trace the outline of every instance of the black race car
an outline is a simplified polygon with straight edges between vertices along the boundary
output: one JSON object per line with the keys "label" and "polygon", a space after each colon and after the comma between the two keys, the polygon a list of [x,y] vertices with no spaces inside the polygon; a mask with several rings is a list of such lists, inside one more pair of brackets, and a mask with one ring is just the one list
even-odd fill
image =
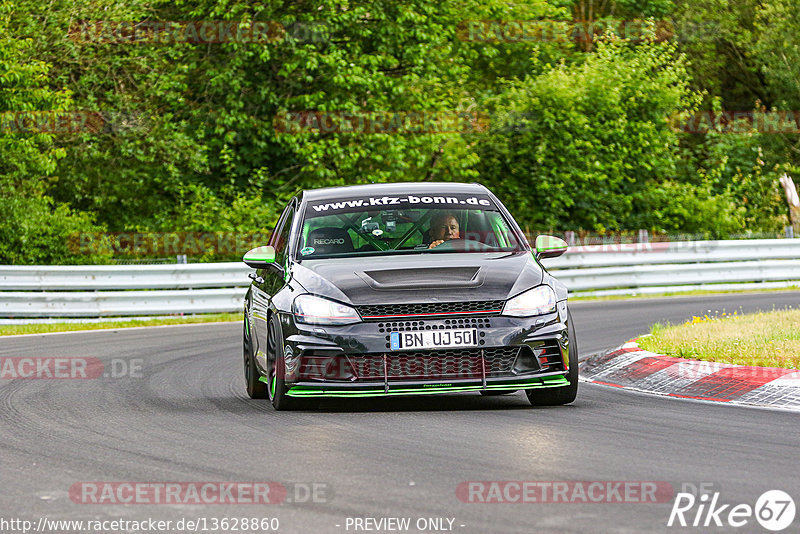
{"label": "black race car", "polygon": [[267,244],[245,254],[244,262],[255,269],[244,303],[244,374],[250,398],[269,398],[277,410],[309,407],[323,397],[362,397],[436,394],[469,391],[492,395],[524,390],[533,405],[557,405],[574,401],[578,385],[577,349],[574,330],[567,305],[567,289],[544,270],[539,260],[566,252],[567,243],[553,236],[538,236],[533,251],[504,205],[480,184],[436,183],[396,183],[308,190],[289,201]]}

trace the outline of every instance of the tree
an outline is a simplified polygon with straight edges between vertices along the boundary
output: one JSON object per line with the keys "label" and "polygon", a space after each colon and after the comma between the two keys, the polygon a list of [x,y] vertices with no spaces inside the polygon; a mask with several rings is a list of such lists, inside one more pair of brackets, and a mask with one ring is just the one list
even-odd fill
{"label": "tree", "polygon": [[[77,232],[98,230],[89,215],[71,209],[65,204],[55,202],[45,193],[56,181],[55,172],[58,160],[64,157],[65,151],[54,144],[55,131],[54,115],[60,111],[66,111],[70,104],[68,91],[52,91],[46,84],[49,65],[32,57],[33,44],[31,40],[17,39],[4,30],[0,36],[0,263],[20,264],[31,263],[74,263],[98,261],[103,258],[84,255],[70,246],[72,236]],[[0,5],[0,27],[9,28],[13,6],[3,1]]]}
{"label": "tree", "polygon": [[499,114],[508,117],[496,133],[480,146],[480,172],[512,206],[512,210],[533,227],[601,231],[660,226],[656,211],[642,211],[641,197],[656,184],[664,184],[678,178],[679,136],[670,128],[669,117],[685,109],[694,109],[699,97],[689,89],[685,60],[670,43],[646,43],[634,46],[624,42],[601,42],[594,53],[581,65],[562,65],[543,75],[531,77],[513,86],[494,100]]}

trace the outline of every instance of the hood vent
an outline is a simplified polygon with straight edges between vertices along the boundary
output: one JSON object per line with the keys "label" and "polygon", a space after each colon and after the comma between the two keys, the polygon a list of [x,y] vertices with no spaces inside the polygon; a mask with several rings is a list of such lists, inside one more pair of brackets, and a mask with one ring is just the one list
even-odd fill
{"label": "hood vent", "polygon": [[367,271],[355,273],[374,289],[398,290],[402,289],[479,287],[483,282],[482,271],[480,267],[471,267],[448,267],[405,269],[392,269]]}

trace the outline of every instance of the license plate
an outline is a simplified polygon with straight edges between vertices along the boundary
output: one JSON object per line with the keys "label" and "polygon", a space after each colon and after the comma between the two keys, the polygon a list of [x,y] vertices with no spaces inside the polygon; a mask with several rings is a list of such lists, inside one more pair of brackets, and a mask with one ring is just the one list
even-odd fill
{"label": "license plate", "polygon": [[401,332],[390,332],[390,350],[417,349],[476,346],[478,343],[478,334],[477,329],[449,329],[445,330],[440,330]]}

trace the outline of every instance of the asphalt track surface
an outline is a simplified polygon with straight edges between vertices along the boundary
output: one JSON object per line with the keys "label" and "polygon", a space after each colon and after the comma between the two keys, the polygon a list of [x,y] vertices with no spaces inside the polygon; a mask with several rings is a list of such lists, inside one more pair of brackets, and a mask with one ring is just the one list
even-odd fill
{"label": "asphalt track surface", "polygon": [[[238,517],[279,518],[281,532],[356,532],[346,518],[410,517],[412,533],[418,518],[452,518],[455,533],[544,532],[766,532],[752,517],[744,528],[666,528],[673,501],[651,504],[589,503],[536,503],[492,504],[461,502],[455,490],[464,481],[665,481],[678,491],[686,484],[712,484],[722,503],[753,505],[765,490],[784,489],[800,505],[800,414],[739,407],[646,395],[582,383],[577,402],[567,407],[531,408],[523,394],[488,398],[470,394],[415,398],[325,401],[318,412],[276,412],[265,402],[246,399],[241,370],[241,325],[225,324],[0,338],[0,356],[78,356],[130,362],[141,359],[141,377],[100,378],[93,380],[0,380],[0,519],[41,519],[182,519]],[[781,308],[800,304],[800,292],[575,303],[572,307],[582,356],[619,345],[657,321],[681,321],[706,312]],[[326,484],[316,503],[284,503],[280,505],[160,505],[82,504],[71,501],[68,488],[80,481],[276,481],[288,486],[290,499],[304,496],[305,484]],[[800,532],[799,517],[785,532]]]}

